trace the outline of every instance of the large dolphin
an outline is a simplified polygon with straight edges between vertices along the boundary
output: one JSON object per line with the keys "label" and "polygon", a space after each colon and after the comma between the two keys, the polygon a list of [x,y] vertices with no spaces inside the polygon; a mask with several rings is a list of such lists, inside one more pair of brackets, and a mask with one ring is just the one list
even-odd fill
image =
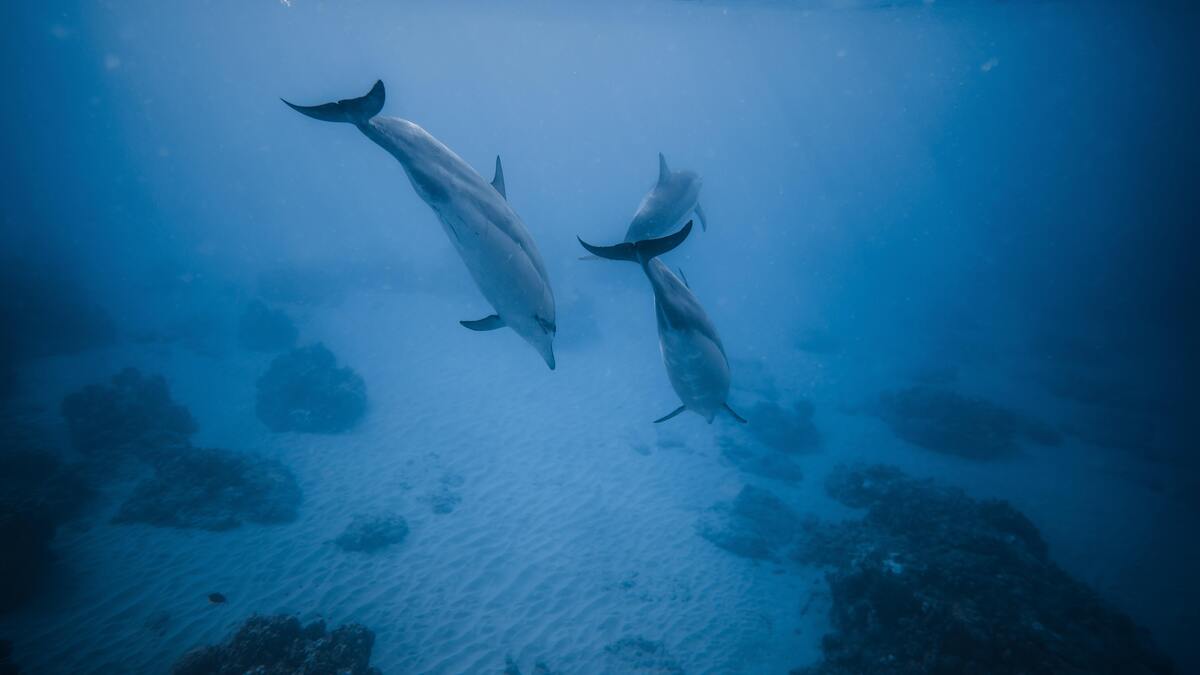
{"label": "large dolphin", "polygon": [[653,289],[660,346],[669,379],[683,405],[654,422],[659,423],[671,419],[685,410],[693,411],[711,423],[718,412],[724,410],[740,423],[747,422],[731,408],[727,401],[730,385],[730,368],[721,340],[708,316],[687,285],[656,257],[680,245],[691,232],[693,222],[689,221],[680,231],[662,238],[623,243],[609,247],[593,246],[580,239],[580,243],[592,254],[601,258],[630,261],[640,264]]}
{"label": "large dolphin", "polygon": [[643,198],[627,230],[624,241],[631,243],[665,236],[674,231],[690,213],[694,213],[700,220],[703,230],[707,229],[706,217],[698,199],[703,180],[695,173],[687,170],[671,171],[663,154],[659,152],[659,176],[655,185]]}
{"label": "large dolphin", "polygon": [[365,96],[314,106],[299,106],[283,100],[288,106],[310,117],[323,121],[351,123],[400,162],[418,195],[433,209],[473,278],[496,313],[482,319],[460,322],[464,327],[481,332],[509,326],[539,352],[551,370],[556,367],[552,343],[556,332],[554,299],[544,264],[532,239],[520,218],[507,203],[501,161],[497,156],[494,179],[490,184],[461,158],[419,126],[403,119],[377,116],[385,103],[385,89],[379,80]]}

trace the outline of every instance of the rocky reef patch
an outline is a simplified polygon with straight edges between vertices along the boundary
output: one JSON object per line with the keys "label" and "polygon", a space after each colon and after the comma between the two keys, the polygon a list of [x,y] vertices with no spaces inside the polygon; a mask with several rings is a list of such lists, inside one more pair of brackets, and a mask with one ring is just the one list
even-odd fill
{"label": "rocky reef patch", "polygon": [[840,467],[833,471],[826,484],[827,493],[846,506],[865,509],[864,517],[835,523],[809,523],[793,556],[798,563],[828,567],[833,632],[824,638],[820,663],[794,672],[805,675],[956,673],[1171,673],[1172,665],[1133,621],[1062,570],[1049,557],[1046,544],[1031,521],[1005,501],[973,499],[958,489],[912,478],[888,466]]}
{"label": "rocky reef patch", "polygon": [[1058,445],[1062,438],[1055,429],[1037,420],[984,399],[964,395],[948,389],[920,385],[883,393],[870,410],[886,423],[897,437],[907,442],[936,452],[974,459],[991,459],[1012,455],[1018,451],[1020,440],[1044,445]]}
{"label": "rocky reef patch", "polygon": [[258,675],[379,675],[381,671],[369,665],[374,642],[374,633],[360,624],[348,624],[330,631],[322,620],[304,626],[295,616],[278,615],[273,616],[251,616],[226,642],[216,645],[199,647],[188,652],[175,663],[171,670],[172,675],[240,675],[251,673]]}
{"label": "rocky reef patch", "polygon": [[266,372],[258,379],[256,409],[259,419],[273,432],[288,431],[331,434],[346,431],[355,425],[365,413],[367,402],[365,382],[358,374],[348,367],[339,367],[333,353],[320,342],[310,346],[292,350],[274,359]]}

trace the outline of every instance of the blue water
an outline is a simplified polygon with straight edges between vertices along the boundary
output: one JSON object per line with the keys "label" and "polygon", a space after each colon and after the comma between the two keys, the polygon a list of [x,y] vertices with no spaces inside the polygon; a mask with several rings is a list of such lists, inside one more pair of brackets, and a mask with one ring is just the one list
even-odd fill
{"label": "blue water", "polygon": [[[807,0],[794,2],[647,1],[591,3],[53,2],[3,6],[3,209],[0,230],[0,536],[5,537],[0,632],[20,673],[167,672],[193,646],[222,643],[253,613],[360,624],[375,634],[370,663],[384,672],[781,672],[835,672],[836,645],[927,644],[882,622],[876,634],[838,618],[851,604],[837,582],[876,564],[927,603],[977,609],[987,630],[1031,631],[1048,654],[1115,643],[1095,617],[1129,617],[1146,652],[1198,673],[1200,464],[1195,455],[1198,285],[1195,274],[1198,144],[1194,67],[1198,12],[1182,3]],[[382,114],[415,121],[491,182],[496,155],[503,159],[507,199],[540,250],[557,307],[554,371],[511,329],[471,333],[457,323],[493,314],[436,217],[394,159],[349,125],[305,119],[278,99],[312,105],[363,95],[378,78],[388,86]],[[748,423],[689,414],[651,424],[681,405],[660,357],[652,290],[635,264],[587,260],[576,239],[615,245],[657,177],[660,151],[673,169],[697,172],[708,226],[661,259],[682,273],[719,334],[733,379],[727,401]],[[1002,499],[1030,520],[1048,551],[1029,567],[998,567],[1020,589],[1036,568],[1043,598],[1079,581],[1088,590],[1053,601],[914,578],[920,564],[941,571],[981,520],[935,521],[932,492],[901,525],[862,526],[860,543],[819,561],[807,554],[825,525],[897,513],[901,503],[849,504],[833,489],[840,468],[884,464],[976,500]],[[309,367],[319,372],[315,397],[271,417],[272,379]],[[967,670],[934,621],[919,630],[942,649],[915,672]],[[984,672],[1023,672],[1009,656],[978,656]],[[1045,638],[1043,612],[1058,612],[1071,631]],[[315,350],[291,352],[320,342],[337,364],[322,371]],[[1002,605],[1027,618],[1005,623],[988,612]],[[774,500],[737,515],[758,491]],[[1007,638],[974,638],[973,655]]]}

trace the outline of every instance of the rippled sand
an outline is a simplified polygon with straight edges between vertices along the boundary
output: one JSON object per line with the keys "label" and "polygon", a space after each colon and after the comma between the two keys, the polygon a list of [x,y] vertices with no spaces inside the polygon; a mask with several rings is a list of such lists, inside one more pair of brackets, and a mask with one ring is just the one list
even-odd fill
{"label": "rippled sand", "polygon": [[[214,359],[175,349],[111,354],[111,366],[133,364],[167,375],[175,398],[190,408],[201,426],[195,443],[276,457],[293,469],[306,495],[297,522],[280,526],[245,525],[231,532],[216,533],[109,524],[123,489],[115,489],[83,527],[67,527],[54,543],[59,556],[51,589],[29,608],[3,618],[0,633],[15,640],[17,661],[31,672],[163,671],[191,645],[219,641],[250,613],[295,612],[305,619],[321,616],[335,624],[357,620],[377,633],[373,663],[387,672],[499,672],[509,655],[525,670],[539,660],[563,672],[596,672],[612,667],[603,647],[629,635],[660,641],[687,671],[783,671],[815,656],[824,612],[799,613],[817,579],[781,565],[757,564],[731,556],[695,535],[695,520],[714,502],[737,492],[743,477],[720,459],[713,429],[692,415],[656,429],[649,422],[675,406],[651,333],[645,340],[589,342],[579,348],[561,347],[554,374],[509,330],[481,335],[460,329],[455,321],[484,311],[428,295],[357,296],[341,308],[318,311],[308,319],[303,338],[323,340],[367,381],[372,406],[364,422],[350,433],[328,437],[269,433],[253,415],[254,380],[269,360],[236,352]],[[373,555],[342,552],[330,543],[356,513],[397,511],[412,528],[405,542]],[[58,393],[105,374],[102,365],[83,373],[62,362],[63,381],[42,388],[50,406]],[[430,499],[447,490],[462,498],[453,513],[434,514]],[[214,590],[229,598],[222,606],[207,602]]]}

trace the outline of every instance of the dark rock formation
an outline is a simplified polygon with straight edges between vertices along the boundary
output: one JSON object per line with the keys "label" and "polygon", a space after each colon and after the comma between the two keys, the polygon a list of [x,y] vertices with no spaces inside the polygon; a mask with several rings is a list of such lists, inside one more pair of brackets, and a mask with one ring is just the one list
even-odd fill
{"label": "dark rock formation", "polygon": [[95,384],[68,395],[62,401],[61,408],[75,448],[85,454],[99,454],[113,456],[130,455],[149,460],[161,452],[174,449],[187,444],[187,439],[196,431],[196,425],[187,408],[172,401],[166,382],[161,376],[144,376],[135,368],[127,368],[112,378],[110,386]]}
{"label": "dark rock formation", "polygon": [[333,543],[347,551],[371,553],[403,541],[409,532],[409,528],[404,518],[393,514],[382,514],[378,515],[363,515],[355,516],[343,532]]}
{"label": "dark rock formation", "polygon": [[848,506],[866,508],[865,518],[841,523],[812,525],[795,556],[799,562],[828,566],[834,631],[823,640],[823,661],[812,667],[796,671],[808,675],[840,674],[1005,673],[1171,673],[1171,665],[1127,616],[1117,611],[1053,563],[1034,524],[1004,501],[972,499],[959,490],[909,478],[895,468],[877,466],[833,471],[826,486],[829,494]]}
{"label": "dark rock formation", "polygon": [[217,531],[231,529],[245,522],[276,524],[294,521],[301,498],[301,492],[291,472],[277,462],[222,450],[193,448],[188,447],[174,454],[161,454],[154,463],[155,476],[140,483],[113,520],[119,523],[142,523],[162,527],[194,528]]}
{"label": "dark rock formation", "polygon": [[379,670],[369,665],[374,639],[374,633],[360,624],[348,624],[328,632],[322,620],[303,627],[297,617],[279,615],[275,616],[251,616],[229,640],[219,645],[199,647],[189,652],[176,662],[171,671],[173,675],[240,675],[251,673],[259,675],[379,675]]}
{"label": "dark rock formation", "polygon": [[770,491],[747,484],[732,501],[717,503],[697,524],[698,534],[724,550],[739,556],[754,559],[776,559],[801,530],[801,520],[791,509]]}
{"label": "dark rock formation", "polygon": [[256,410],[259,419],[274,432],[294,431],[312,433],[336,433],[349,429],[362,417],[366,409],[366,390],[362,378],[350,368],[337,366],[334,355],[321,343],[293,350],[274,359],[266,373],[259,378]]}
{"label": "dark rock formation", "polygon": [[896,436],[910,443],[938,452],[976,459],[988,459],[1014,454],[1018,449],[1018,439],[1045,445],[1058,445],[1062,438],[1052,427],[983,399],[969,397],[947,390],[924,386],[916,386],[882,394],[875,412],[892,430]]}
{"label": "dark rock formation", "polygon": [[292,348],[298,336],[298,331],[291,319],[283,311],[272,309],[260,300],[254,300],[248,304],[239,322],[239,339],[242,346],[252,351],[271,352],[281,351]]}
{"label": "dark rock formation", "polygon": [[669,653],[662,642],[649,640],[639,636],[623,638],[606,646],[605,653],[610,666],[606,672],[621,673],[642,673],[660,675],[682,675],[684,671]]}

